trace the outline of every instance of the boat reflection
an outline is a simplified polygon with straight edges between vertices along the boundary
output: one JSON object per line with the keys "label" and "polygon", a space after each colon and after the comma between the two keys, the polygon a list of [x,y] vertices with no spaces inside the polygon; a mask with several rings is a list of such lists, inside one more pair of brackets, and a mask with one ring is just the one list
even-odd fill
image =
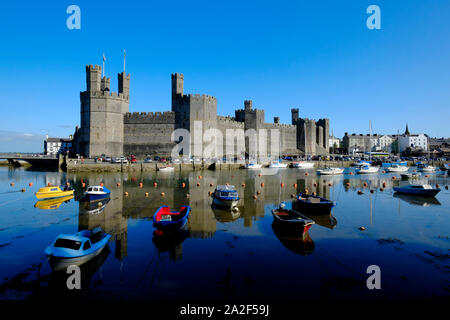
{"label": "boat reflection", "polygon": [[108,198],[97,201],[80,201],[80,211],[81,213],[94,214],[98,214],[102,213],[111,199],[108,196]]}
{"label": "boat reflection", "polygon": [[[50,276],[49,280],[48,285],[50,292],[56,294],[64,293],[68,294],[75,291],[84,291],[88,289],[90,285],[92,278],[97,271],[103,264],[109,255],[111,251],[107,244],[104,249],[96,256],[84,264],[79,266],[80,270],[81,282],[81,290],[69,290],[67,286],[67,282],[68,278],[71,274],[67,274],[66,270],[57,271],[53,271]],[[95,282],[94,285],[97,286],[102,283],[101,277],[100,279]]]}
{"label": "boat reflection", "polygon": [[314,248],[314,243],[309,234],[308,231],[302,233],[302,228],[285,228],[281,225],[274,221],[272,224],[272,229],[277,237],[283,245],[285,247],[289,250],[297,254],[301,255],[306,256],[313,252]]}
{"label": "boat reflection", "polygon": [[186,224],[183,228],[176,232],[169,233],[159,230],[154,230],[152,241],[155,246],[160,254],[165,252],[169,252],[169,256],[172,261],[180,260],[182,255],[182,244],[189,235],[189,230]]}
{"label": "boat reflection", "polygon": [[403,194],[394,193],[393,196],[402,200],[410,204],[418,206],[422,206],[427,207],[433,205],[441,205],[441,204],[438,199],[433,196],[432,197],[422,196],[407,195]]}
{"label": "boat reflection", "polygon": [[303,213],[304,215],[313,220],[316,224],[330,229],[334,229],[335,228],[337,224],[337,220],[331,213],[327,215],[317,215],[313,214]]}
{"label": "boat reflection", "polygon": [[236,207],[232,209],[226,209],[220,208],[212,204],[211,207],[214,214],[216,220],[221,223],[225,223],[232,222],[238,219],[241,215],[240,210]]}
{"label": "boat reflection", "polygon": [[53,210],[59,208],[62,203],[67,203],[72,199],[74,198],[74,194],[63,197],[54,199],[41,200],[36,202],[34,206],[36,208],[38,208],[44,210]]}

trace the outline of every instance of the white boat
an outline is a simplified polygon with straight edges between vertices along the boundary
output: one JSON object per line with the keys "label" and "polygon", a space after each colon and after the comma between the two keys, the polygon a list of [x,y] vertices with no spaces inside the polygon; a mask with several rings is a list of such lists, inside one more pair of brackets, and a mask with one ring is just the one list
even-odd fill
{"label": "white boat", "polygon": [[262,165],[255,162],[250,162],[245,165],[245,167],[246,169],[253,170],[261,169]]}
{"label": "white boat", "polygon": [[370,163],[366,161],[360,160],[357,161],[352,164],[353,167],[355,167],[359,168],[366,165],[370,165]]}
{"label": "white boat", "polygon": [[287,164],[285,163],[280,162],[282,161],[274,161],[270,163],[269,168],[287,168]]}
{"label": "white boat", "polygon": [[361,167],[357,169],[356,168],[356,173],[359,174],[368,174],[377,173],[379,171],[379,167],[368,165],[366,165]]}
{"label": "white boat", "polygon": [[425,165],[427,166],[424,166],[420,168],[419,167],[419,171],[426,173],[431,173],[436,171],[436,168],[433,166]]}
{"label": "white boat", "polygon": [[406,166],[404,166],[396,164],[392,164],[390,167],[386,167],[386,172],[407,172],[409,168]]}
{"label": "white boat", "polygon": [[326,168],[317,170],[317,174],[324,175],[338,175],[343,173],[344,171],[344,169],[343,168],[331,167],[330,168]]}
{"label": "white boat", "polygon": [[158,167],[158,171],[165,172],[169,172],[174,171],[174,167],[168,166],[164,166],[162,167]]}
{"label": "white boat", "polygon": [[314,167],[314,162],[306,161],[300,161],[298,162],[293,162],[292,165],[293,168],[306,169],[310,169]]}
{"label": "white boat", "polygon": [[401,176],[402,179],[415,179],[419,178],[419,175],[415,173],[402,173]]}
{"label": "white boat", "polygon": [[229,208],[232,208],[237,206],[239,200],[239,196],[235,186],[231,185],[219,185],[215,190],[215,191],[212,196],[213,200],[213,203],[217,206]]}

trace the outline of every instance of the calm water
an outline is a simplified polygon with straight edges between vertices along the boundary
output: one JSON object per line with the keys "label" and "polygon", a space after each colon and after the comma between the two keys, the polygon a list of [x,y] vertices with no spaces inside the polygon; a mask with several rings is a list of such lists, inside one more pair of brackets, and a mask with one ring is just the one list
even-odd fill
{"label": "calm water", "polygon": [[[75,294],[88,299],[178,299],[182,300],[271,299],[384,299],[446,297],[450,295],[449,239],[450,221],[450,192],[442,187],[450,183],[450,179],[440,172],[419,181],[441,185],[442,190],[434,199],[420,199],[393,195],[392,187],[406,182],[392,179],[393,173],[359,176],[347,174],[336,177],[320,177],[310,170],[308,175],[297,169],[286,169],[260,176],[246,170],[179,173],[127,174],[72,174],[9,169],[0,167],[0,299],[22,299],[71,294],[64,289],[64,275],[52,273],[43,251],[60,233],[73,233],[80,230],[100,226],[113,236],[106,251],[83,268],[83,290]],[[272,228],[271,210],[281,201],[291,202],[291,195],[306,188],[337,202],[331,216],[311,217],[316,221],[305,240],[283,234]],[[67,181],[76,187],[76,199],[83,193],[82,182],[87,185],[103,183],[112,190],[111,201],[101,210],[93,212],[74,199],[48,209],[44,203],[38,203],[33,193],[48,183],[63,184]],[[154,239],[151,217],[160,205],[175,207],[189,204],[192,208],[188,227],[174,238],[162,243]],[[209,194],[216,184],[236,184],[241,198],[238,213],[212,209]],[[366,285],[366,268],[373,263],[381,267],[381,290],[367,290]],[[361,225],[368,229],[360,232]],[[380,191],[384,182],[386,187]]]}

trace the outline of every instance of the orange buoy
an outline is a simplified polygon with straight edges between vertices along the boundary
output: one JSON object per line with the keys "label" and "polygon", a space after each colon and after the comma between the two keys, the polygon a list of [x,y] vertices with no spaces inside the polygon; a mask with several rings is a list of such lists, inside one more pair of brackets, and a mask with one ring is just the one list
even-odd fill
{"label": "orange buoy", "polygon": [[313,192],[312,195],[315,196],[318,194],[315,192]]}
{"label": "orange buoy", "polygon": [[308,176],[309,175],[307,171],[305,174],[305,176]]}
{"label": "orange buoy", "polygon": [[332,185],[332,183],[330,183],[327,185],[331,187]]}
{"label": "orange buoy", "polygon": [[103,186],[105,184],[101,183],[100,182],[100,186]]}
{"label": "orange buoy", "polygon": [[260,173],[257,175],[260,177],[263,175]]}
{"label": "orange buoy", "polygon": [[260,195],[261,193],[262,192],[258,190],[257,193],[257,195]]}
{"label": "orange buoy", "polygon": [[128,196],[128,192],[124,192],[124,195],[127,196]]}
{"label": "orange buoy", "polygon": [[155,181],[153,185],[155,186],[153,187],[157,187],[157,183]]}
{"label": "orange buoy", "polygon": [[161,196],[164,197],[165,195],[165,193],[163,192],[161,192]]}
{"label": "orange buoy", "polygon": [[439,188],[441,186],[438,184],[436,184],[436,188]]}
{"label": "orange buoy", "polygon": [[430,175],[425,175],[426,178],[430,177],[428,176]]}
{"label": "orange buoy", "polygon": [[10,186],[14,186],[15,184],[16,183],[12,182],[11,181]]}
{"label": "orange buoy", "polygon": [[139,184],[140,189],[141,188],[143,187],[143,183],[141,181]]}
{"label": "orange buoy", "polygon": [[317,187],[317,183],[315,183],[314,182],[313,187]]}
{"label": "orange buoy", "polygon": [[242,183],[242,187],[245,187],[247,185],[244,183]]}
{"label": "orange buoy", "polygon": [[284,183],[282,183],[280,185],[282,189],[284,187]]}
{"label": "orange buoy", "polygon": [[210,183],[210,187],[213,187],[213,183]]}
{"label": "orange buoy", "polygon": [[305,189],[304,193],[307,194],[309,193],[309,190],[307,189]]}
{"label": "orange buoy", "polygon": [[256,195],[255,195],[253,195],[253,199],[255,199],[256,201],[257,197]]}
{"label": "orange buoy", "polygon": [[[51,186],[51,185],[50,181],[47,185],[47,186]],[[12,185],[14,185],[13,183]]]}
{"label": "orange buoy", "polygon": [[297,183],[294,183],[293,186],[295,188],[297,188]]}
{"label": "orange buoy", "polygon": [[148,197],[149,195],[149,193],[147,192],[145,192],[145,196]]}
{"label": "orange buoy", "polygon": [[202,178],[201,174],[199,177],[198,175],[198,179],[202,179]]}
{"label": "orange buoy", "polygon": [[350,183],[348,181],[346,184],[346,187],[350,187]]}
{"label": "orange buoy", "polygon": [[261,183],[261,187],[263,188],[264,187],[264,183]]}
{"label": "orange buoy", "polygon": [[209,190],[208,195],[211,196],[212,194],[211,190],[210,192]]}
{"label": "orange buoy", "polygon": [[26,190],[27,189],[23,188],[22,187],[21,192],[25,192]]}
{"label": "orange buoy", "polygon": [[352,175],[355,173],[351,172],[348,174]]}
{"label": "orange buoy", "polygon": [[185,188],[186,184],[184,182],[181,184],[182,188]]}
{"label": "orange buoy", "polygon": [[197,183],[197,187],[201,186],[200,185],[200,183]]}
{"label": "orange buoy", "polygon": [[117,187],[120,187],[121,184],[118,182],[116,184]]}
{"label": "orange buoy", "polygon": [[186,194],[185,197],[188,198],[191,196],[188,194]]}
{"label": "orange buoy", "polygon": [[381,193],[384,189],[382,188],[380,188]]}
{"label": "orange buoy", "polygon": [[86,185],[83,181],[82,186],[84,189],[86,186]]}
{"label": "orange buoy", "polygon": [[32,185],[33,187],[33,183],[29,183],[30,188]]}
{"label": "orange buoy", "polygon": [[362,191],[358,190],[357,194],[360,195],[364,194],[363,193]]}
{"label": "orange buoy", "polygon": [[367,187],[368,186],[366,182],[364,182],[363,185],[365,187]]}
{"label": "orange buoy", "polygon": [[393,175],[392,180],[396,180],[396,177],[394,176]]}

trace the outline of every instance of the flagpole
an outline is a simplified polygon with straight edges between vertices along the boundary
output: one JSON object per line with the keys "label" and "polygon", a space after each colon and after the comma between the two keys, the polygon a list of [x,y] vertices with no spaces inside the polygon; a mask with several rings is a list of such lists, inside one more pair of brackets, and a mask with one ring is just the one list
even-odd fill
{"label": "flagpole", "polygon": [[106,57],[105,59],[105,55],[103,52],[103,65],[102,69],[103,73],[102,71],[103,74],[102,77],[106,76],[105,75],[105,63]]}
{"label": "flagpole", "polygon": [[124,48],[124,57],[123,64],[123,68],[124,76],[126,74],[125,70],[126,62],[126,51]]}

